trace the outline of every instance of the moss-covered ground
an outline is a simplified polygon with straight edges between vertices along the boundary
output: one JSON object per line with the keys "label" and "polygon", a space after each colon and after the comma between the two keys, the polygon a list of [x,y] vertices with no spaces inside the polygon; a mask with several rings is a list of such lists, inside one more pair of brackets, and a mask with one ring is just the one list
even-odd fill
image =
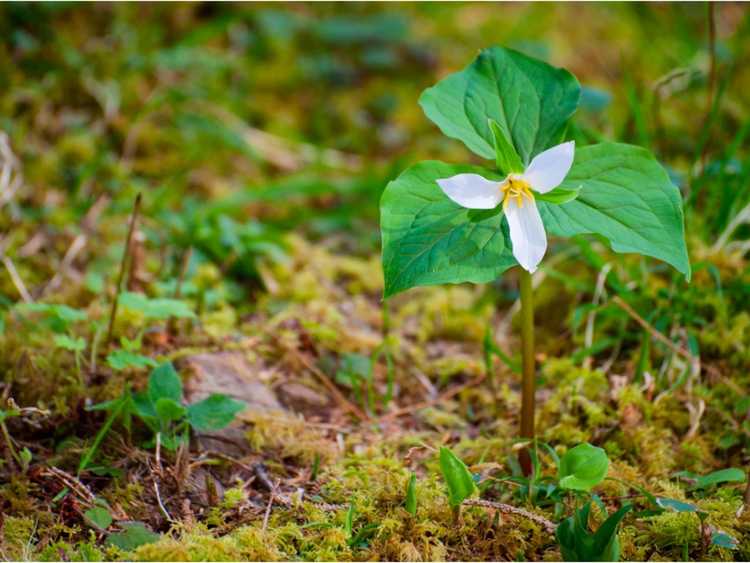
{"label": "moss-covered ground", "polygon": [[[478,478],[482,499],[509,504],[556,523],[574,509],[572,496],[561,504],[532,503],[514,481],[520,401],[517,281],[513,270],[493,284],[419,288],[382,302],[377,200],[386,182],[407,165],[427,157],[460,163],[474,158],[430,124],[416,104],[420,92],[491,44],[508,45],[570,69],[587,89],[572,134],[580,144],[606,139],[642,144],[654,152],[683,191],[693,276],[690,283],[653,259],[613,253],[596,238],[554,242],[535,280],[537,305],[538,435],[559,454],[584,440],[605,449],[611,461],[608,477],[594,492],[610,512],[629,501],[636,506],[619,533],[623,560],[750,559],[750,511],[743,481],[696,488],[691,477],[730,467],[745,469],[750,458],[750,269],[747,254],[750,165],[746,136],[750,128],[750,18],[744,5],[660,4],[280,4],[226,5],[185,3],[174,5],[5,4],[0,10],[0,410],[10,414],[0,425],[0,560],[558,560],[556,538],[534,519],[481,506],[464,506],[458,518],[449,506],[436,451],[448,445]],[[108,412],[89,407],[145,387],[150,367],[121,366],[107,357],[118,350],[177,365],[187,393],[213,386],[244,399],[250,406],[220,435],[195,435],[177,451],[147,443],[153,437],[139,420],[116,419],[107,433]],[[195,316],[183,319],[120,307],[108,342],[107,327],[136,194],[142,197],[121,290],[179,300]],[[648,511],[649,495],[689,502],[702,512]],[[417,514],[406,511],[404,500],[411,472],[416,473]],[[104,505],[113,522],[91,522],[90,510]],[[553,458],[541,449],[541,471],[554,477]],[[720,531],[735,540],[733,548],[711,540]]]}

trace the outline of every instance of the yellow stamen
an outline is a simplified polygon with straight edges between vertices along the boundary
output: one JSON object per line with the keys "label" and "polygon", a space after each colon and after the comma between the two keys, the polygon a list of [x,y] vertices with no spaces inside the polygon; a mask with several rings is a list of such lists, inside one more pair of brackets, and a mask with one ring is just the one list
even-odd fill
{"label": "yellow stamen", "polygon": [[517,177],[509,176],[505,182],[499,187],[503,193],[503,207],[506,208],[511,198],[516,198],[517,206],[522,207],[524,199],[525,197],[532,201],[534,200],[530,185],[522,179]]}

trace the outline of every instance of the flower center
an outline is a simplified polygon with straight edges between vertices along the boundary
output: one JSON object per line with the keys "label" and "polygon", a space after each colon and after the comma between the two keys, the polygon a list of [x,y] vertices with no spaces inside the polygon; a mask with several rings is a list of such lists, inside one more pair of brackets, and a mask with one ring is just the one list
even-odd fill
{"label": "flower center", "polygon": [[499,187],[503,193],[503,207],[506,208],[511,199],[515,198],[518,207],[523,207],[524,198],[528,198],[532,202],[534,199],[529,183],[519,177],[509,176],[505,182]]}

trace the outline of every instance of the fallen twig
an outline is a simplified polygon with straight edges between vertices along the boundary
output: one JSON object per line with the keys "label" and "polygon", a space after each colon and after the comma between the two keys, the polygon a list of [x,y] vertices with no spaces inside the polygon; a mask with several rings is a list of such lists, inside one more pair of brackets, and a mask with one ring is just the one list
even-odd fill
{"label": "fallen twig", "polygon": [[58,479],[63,482],[63,484],[73,491],[81,500],[88,504],[93,504],[96,499],[95,495],[77,478],[54,466],[50,466],[45,468],[42,474],[50,475]]}
{"label": "fallen twig", "polygon": [[477,506],[497,510],[501,512],[521,516],[542,525],[549,533],[554,533],[557,526],[552,522],[543,517],[528,511],[508,504],[480,499],[466,499],[463,504],[470,506]]}
{"label": "fallen twig", "polygon": [[0,255],[0,259],[8,272],[11,280],[25,303],[32,303],[33,299],[26,288],[11,259],[3,253]]}

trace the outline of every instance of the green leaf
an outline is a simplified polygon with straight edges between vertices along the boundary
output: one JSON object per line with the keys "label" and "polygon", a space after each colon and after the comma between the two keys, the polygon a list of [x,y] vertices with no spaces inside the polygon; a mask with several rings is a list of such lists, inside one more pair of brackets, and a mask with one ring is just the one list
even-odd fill
{"label": "green leaf", "polygon": [[617,529],[621,521],[624,517],[632,508],[631,503],[623,506],[616,512],[612,514],[602,523],[594,534],[594,551],[604,555],[604,560],[611,561],[619,559],[619,546],[617,540]]}
{"label": "green leaf", "polygon": [[132,368],[136,369],[140,369],[148,367],[154,367],[158,366],[158,362],[153,359],[143,355],[124,350],[117,350],[108,354],[106,360],[108,365],[113,369],[119,371]]}
{"label": "green leaf", "polygon": [[633,505],[626,505],[608,517],[601,525],[595,533],[591,533],[588,524],[591,502],[589,502],[571,516],[562,521],[557,527],[556,534],[562,557],[564,561],[618,561],[620,553],[619,540],[617,534],[617,530],[621,521]]}
{"label": "green leaf", "polygon": [[19,453],[19,457],[21,461],[25,471],[28,467],[33,458],[32,452],[25,446]]}
{"label": "green leaf", "polygon": [[159,418],[163,421],[167,422],[180,420],[182,418],[186,415],[187,411],[185,407],[170,398],[159,398],[154,404],[154,408]]}
{"label": "green leaf", "polygon": [[647,150],[630,145],[611,143],[604,143],[576,149],[574,163],[564,182],[557,189],[581,189],[578,198],[563,205],[551,205],[540,200],[539,207],[546,229],[552,234],[564,236],[593,233],[606,237],[615,251],[637,253],[664,260],[690,279],[690,268],[684,236],[684,222],[680,192],[672,182],[664,169]]}
{"label": "green leaf", "polygon": [[353,536],[353,526],[354,520],[356,513],[356,508],[354,502],[351,502],[346,514],[344,527],[347,538],[351,539]]}
{"label": "green leaf", "polygon": [[564,489],[589,491],[605,478],[609,467],[609,460],[604,450],[587,443],[582,443],[566,452],[560,460],[558,476],[559,480],[559,486]]}
{"label": "green leaf", "polygon": [[494,141],[487,119],[494,119],[515,148],[523,163],[527,165],[532,157],[559,142],[568,119],[576,110],[580,96],[580,85],[571,73],[509,49],[494,47],[485,50],[464,70],[449,76],[423,92],[419,102],[426,115],[449,137],[461,140],[470,150],[487,159],[495,158]]}
{"label": "green leaf", "polygon": [[112,523],[113,519],[109,512],[105,507],[97,506],[84,512],[84,517],[89,524],[101,530],[106,530]]}
{"label": "green leaf", "polygon": [[17,409],[13,409],[7,410],[0,409],[0,423],[1,423],[10,418],[20,416],[21,411]]}
{"label": "green leaf", "polygon": [[351,388],[363,381],[367,381],[371,379],[372,371],[372,361],[370,357],[361,354],[351,353],[342,355],[340,368],[336,373],[335,377],[337,382]]}
{"label": "green leaf", "polygon": [[453,507],[459,506],[463,501],[471,496],[476,490],[476,486],[472,476],[464,462],[457,457],[452,451],[444,447],[440,447],[440,468],[448,487],[449,504]]}
{"label": "green leaf", "polygon": [[690,503],[685,502],[674,499],[665,498],[661,497],[656,497],[656,503],[659,507],[673,510],[677,512],[699,512],[698,507]]}
{"label": "green leaf", "polygon": [[149,398],[154,405],[161,398],[167,398],[179,403],[182,401],[182,382],[170,361],[160,365],[152,371],[149,377],[148,388],[148,394]]}
{"label": "green leaf", "polygon": [[549,192],[542,194],[535,191],[534,196],[537,201],[542,201],[558,205],[570,202],[574,200],[580,195],[581,187],[573,189],[556,188]]}
{"label": "green leaf", "polygon": [[85,340],[81,337],[74,338],[63,334],[54,335],[54,342],[56,347],[75,352],[80,352],[85,350],[86,346]]}
{"label": "green leaf", "polygon": [[109,545],[114,546],[126,552],[132,551],[143,545],[156,542],[160,539],[160,535],[147,529],[143,523],[139,522],[134,522],[130,523],[122,523],[123,531],[109,536],[105,542]]}
{"label": "green leaf", "polygon": [[16,310],[21,313],[38,313],[44,316],[43,324],[55,333],[65,333],[68,329],[70,324],[87,319],[87,313],[83,311],[60,304],[34,303],[23,303],[16,306]]}
{"label": "green leaf", "polygon": [[195,430],[204,431],[220,430],[230,424],[234,419],[236,415],[247,407],[245,403],[220,394],[213,394],[201,401],[188,406],[187,410],[189,422]]}
{"label": "green leaf", "polygon": [[136,414],[148,424],[150,419],[155,419],[158,417],[154,404],[151,400],[147,392],[139,392],[132,394],[132,400],[134,411]]}
{"label": "green leaf", "polygon": [[126,389],[121,396],[116,399],[95,405],[88,410],[110,410],[109,415],[95,437],[93,443],[85,452],[79,463],[78,470],[78,475],[87,468],[93,457],[117,418],[126,411],[131,404],[131,393]]}
{"label": "green leaf", "polygon": [[739,544],[738,540],[723,532],[713,531],[711,538],[711,544],[722,548],[729,549],[737,549]]}
{"label": "green leaf", "polygon": [[409,479],[407,487],[405,502],[405,508],[407,512],[413,516],[416,516],[417,508],[416,483],[416,474],[412,472]]}
{"label": "green leaf", "polygon": [[179,318],[192,318],[196,316],[185,301],[165,298],[151,298],[139,293],[125,292],[119,295],[118,303],[121,307],[141,313],[148,319],[161,320],[165,320],[172,317]]}
{"label": "green leaf", "polygon": [[697,476],[695,484],[690,488],[697,489],[703,489],[726,482],[745,482],[745,472],[738,468],[725,468],[727,469],[718,470],[704,476]]}
{"label": "green leaf", "polygon": [[493,139],[496,163],[499,171],[503,174],[520,173],[524,172],[524,167],[518,154],[512,144],[508,139],[497,122],[491,118],[488,120]]}
{"label": "green leaf", "polygon": [[505,270],[516,264],[506,235],[507,223],[503,226],[501,206],[493,210],[469,210],[458,205],[444,195],[435,180],[463,173],[476,173],[488,178],[503,179],[499,174],[475,166],[451,165],[435,161],[425,161],[408,169],[386,186],[381,201],[381,224],[385,286],[384,297],[388,297],[415,286],[467,282],[482,283],[494,280]]}

